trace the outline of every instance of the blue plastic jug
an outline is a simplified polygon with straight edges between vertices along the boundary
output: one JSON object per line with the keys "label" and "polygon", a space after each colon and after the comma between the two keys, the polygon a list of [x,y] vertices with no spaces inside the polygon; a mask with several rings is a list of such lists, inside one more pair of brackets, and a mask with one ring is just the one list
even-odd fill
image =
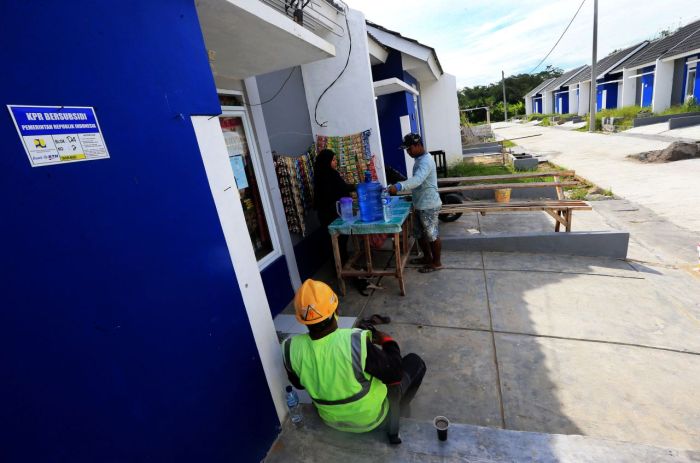
{"label": "blue plastic jug", "polygon": [[381,195],[383,186],[380,183],[371,181],[371,173],[365,172],[365,182],[358,184],[357,189],[358,198],[360,213],[360,220],[364,222],[383,221],[383,207]]}

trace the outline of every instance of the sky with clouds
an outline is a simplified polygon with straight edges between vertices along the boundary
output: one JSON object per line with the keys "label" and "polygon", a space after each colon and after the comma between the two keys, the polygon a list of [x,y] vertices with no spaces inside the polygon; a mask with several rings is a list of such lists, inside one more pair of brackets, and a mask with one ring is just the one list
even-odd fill
{"label": "sky with clouds", "polygon": [[[580,5],[580,0],[345,0],[350,7],[362,11],[367,19],[434,48],[445,71],[456,75],[458,87],[482,85],[500,80],[501,69],[508,75],[531,71],[550,50]],[[599,59],[614,50],[626,47],[655,36],[663,29],[674,28],[700,18],[700,0],[599,0],[598,51]],[[578,15],[557,47],[538,70],[550,64],[567,69],[590,63],[592,42],[593,0],[586,0]]]}

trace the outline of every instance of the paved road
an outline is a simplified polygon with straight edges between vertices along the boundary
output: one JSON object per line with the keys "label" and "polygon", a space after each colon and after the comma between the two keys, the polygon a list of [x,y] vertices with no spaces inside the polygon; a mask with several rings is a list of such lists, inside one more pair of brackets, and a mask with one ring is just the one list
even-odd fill
{"label": "paved road", "polygon": [[609,188],[617,195],[644,206],[681,228],[700,233],[700,159],[688,160],[662,164],[644,164],[625,159],[625,155],[646,151],[665,148],[670,142],[640,137],[615,135],[593,134],[527,125],[498,123],[493,125],[497,137],[509,139],[539,134],[539,136],[514,141],[529,152],[548,154],[552,161],[564,167],[574,169],[577,173],[604,188]]}

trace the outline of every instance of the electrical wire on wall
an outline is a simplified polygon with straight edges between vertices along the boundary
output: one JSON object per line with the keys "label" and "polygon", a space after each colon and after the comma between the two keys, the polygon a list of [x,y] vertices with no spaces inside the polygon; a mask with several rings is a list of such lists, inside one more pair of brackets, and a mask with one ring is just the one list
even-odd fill
{"label": "electrical wire on wall", "polygon": [[278,90],[274,94],[274,95],[265,101],[258,103],[250,103],[252,104],[245,103],[245,106],[250,107],[261,106],[270,102],[274,100],[282,91],[291,77],[294,72],[297,68],[297,66],[293,67],[288,75]]}
{"label": "electrical wire on wall", "polygon": [[352,50],[352,35],[350,30],[348,16],[349,12],[349,8],[347,4],[343,3],[345,10],[345,15],[346,29],[348,34],[349,40],[349,48],[345,65],[337,77],[333,80],[329,86],[325,88],[319,97],[316,103],[314,111],[314,120],[317,125],[321,127],[326,127],[328,121],[319,122],[317,113],[319,105],[322,99],[327,92],[339,80],[346,70],[348,66]]}

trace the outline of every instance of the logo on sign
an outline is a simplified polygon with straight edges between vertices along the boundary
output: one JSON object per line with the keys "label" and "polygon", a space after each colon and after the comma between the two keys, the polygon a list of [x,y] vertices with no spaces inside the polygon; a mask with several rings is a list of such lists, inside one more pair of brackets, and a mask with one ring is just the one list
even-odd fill
{"label": "logo on sign", "polygon": [[34,146],[37,148],[46,148],[46,143],[44,139],[38,138],[33,140]]}

